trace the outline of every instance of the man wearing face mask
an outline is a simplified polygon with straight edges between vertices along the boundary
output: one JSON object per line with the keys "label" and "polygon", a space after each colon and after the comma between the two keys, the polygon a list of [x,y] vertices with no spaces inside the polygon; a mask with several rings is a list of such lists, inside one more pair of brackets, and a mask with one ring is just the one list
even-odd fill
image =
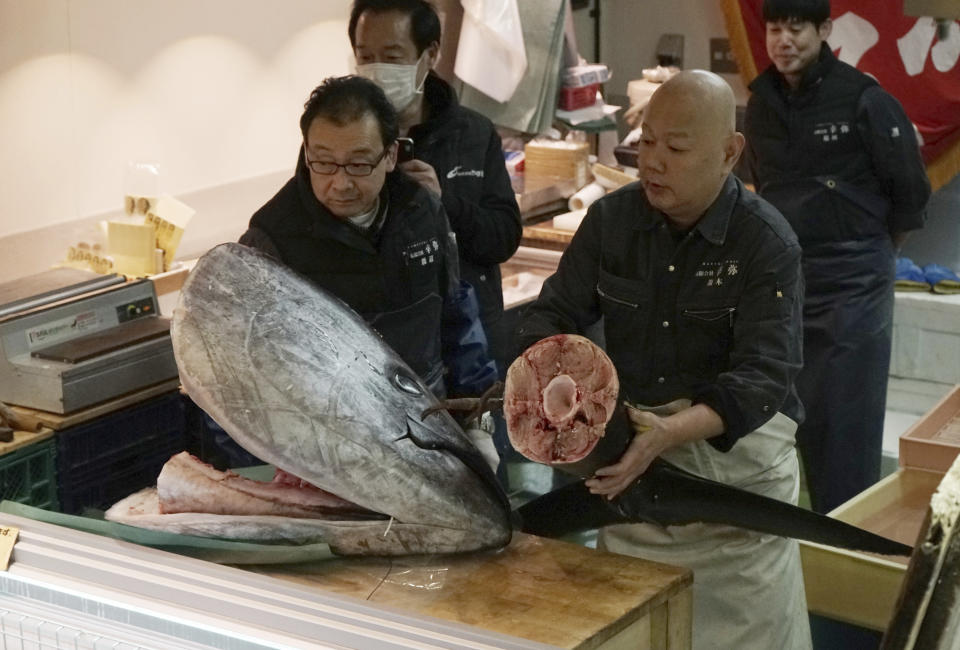
{"label": "man wearing face mask", "polygon": [[499,264],[509,259],[518,248],[522,232],[519,211],[504,162],[500,138],[489,119],[459,104],[452,88],[431,71],[439,55],[441,25],[436,10],[425,0],[354,0],[348,30],[357,63],[357,73],[376,82],[383,89],[399,114],[400,135],[413,138],[415,159],[397,164],[408,175],[440,197],[459,245],[461,278],[474,287],[480,307],[480,315],[490,348],[502,374],[505,370],[508,333],[501,331],[503,304]]}

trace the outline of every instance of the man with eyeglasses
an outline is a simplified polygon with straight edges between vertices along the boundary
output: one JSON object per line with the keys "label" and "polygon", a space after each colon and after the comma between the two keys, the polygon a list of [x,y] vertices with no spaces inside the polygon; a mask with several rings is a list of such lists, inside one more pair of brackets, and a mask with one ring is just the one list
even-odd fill
{"label": "man with eyeglasses", "polygon": [[303,142],[294,175],[275,196],[254,214],[240,242],[267,252],[337,296],[356,310],[440,397],[445,393],[441,347],[441,322],[444,300],[451,295],[458,281],[456,245],[438,197],[401,172],[395,171],[397,160],[397,115],[384,93],[375,83],[358,76],[325,79],[311,94],[300,120]]}

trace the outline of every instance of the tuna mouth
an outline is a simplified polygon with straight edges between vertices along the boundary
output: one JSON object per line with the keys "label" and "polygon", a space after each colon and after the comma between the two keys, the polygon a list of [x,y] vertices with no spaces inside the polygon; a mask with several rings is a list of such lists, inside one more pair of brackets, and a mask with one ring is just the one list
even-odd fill
{"label": "tuna mouth", "polygon": [[272,481],[259,481],[244,477],[232,471],[220,471],[187,452],[182,452],[172,457],[164,466],[157,480],[157,493],[160,514],[195,513],[230,515],[274,515],[300,518],[359,521],[390,519],[387,515],[373,511],[322,489],[282,469],[276,468]]}
{"label": "tuna mouth", "polygon": [[390,516],[370,509],[350,501],[315,485],[281,468],[275,468],[274,478],[269,485],[282,485],[290,487],[298,494],[302,494],[309,498],[318,498],[331,501],[329,506],[320,506],[317,510],[318,514],[324,514],[330,516],[336,516],[344,519],[361,520],[383,520],[390,519]]}

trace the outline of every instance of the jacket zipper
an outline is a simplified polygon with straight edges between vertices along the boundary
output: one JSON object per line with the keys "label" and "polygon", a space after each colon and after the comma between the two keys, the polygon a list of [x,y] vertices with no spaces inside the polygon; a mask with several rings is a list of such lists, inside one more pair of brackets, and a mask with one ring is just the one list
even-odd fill
{"label": "jacket zipper", "polygon": [[[730,325],[733,326],[733,320],[736,307],[729,307],[721,309],[699,310],[684,309],[681,313],[686,316],[691,316],[700,318],[705,321],[710,322],[719,320],[725,316],[729,318]],[[717,314],[715,317],[707,319],[702,317],[709,314]]]}
{"label": "jacket zipper", "polygon": [[610,295],[603,291],[598,282],[596,289],[598,294],[602,297],[612,301],[613,302],[627,306],[636,309],[639,307],[639,304],[626,301]]}

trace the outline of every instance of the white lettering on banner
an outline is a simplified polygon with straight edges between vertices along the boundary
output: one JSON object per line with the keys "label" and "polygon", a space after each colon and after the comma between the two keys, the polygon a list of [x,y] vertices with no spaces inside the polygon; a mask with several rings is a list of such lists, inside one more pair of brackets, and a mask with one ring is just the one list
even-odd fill
{"label": "white lettering on banner", "polygon": [[897,47],[906,72],[910,76],[915,76],[922,73],[932,41],[936,34],[936,26],[933,18],[923,18],[918,20],[907,34],[897,40]]}
{"label": "white lettering on banner", "polygon": [[925,17],[917,20],[911,30],[897,41],[897,46],[906,71],[909,76],[915,76],[921,74],[924,68],[928,54],[930,54],[935,68],[940,72],[948,72],[955,67],[960,56],[960,30],[955,20],[948,28],[948,39],[935,43],[937,27],[933,18]]}
{"label": "white lettering on banner", "polygon": [[879,32],[870,22],[854,13],[848,11],[833,21],[833,27],[828,42],[832,50],[839,50],[838,59],[850,65],[856,67],[863,55],[879,41]]}
{"label": "white lettering on banner", "polygon": [[954,21],[948,27],[948,37],[943,40],[938,40],[931,50],[931,59],[936,69],[941,72],[946,72],[950,70],[957,64],[958,58],[960,58],[960,23]]}
{"label": "white lettering on banner", "polygon": [[[955,20],[948,26],[948,37],[943,40],[936,39],[937,27],[935,20],[929,17],[923,17],[918,19],[907,33],[896,41],[901,61],[908,76],[916,76],[922,73],[929,55],[936,70],[940,72],[947,72],[953,69],[960,58],[960,26]],[[833,21],[833,28],[827,44],[834,50],[839,50],[838,59],[856,67],[862,57],[879,42],[879,33],[875,26],[862,17],[852,12],[848,11]]]}

